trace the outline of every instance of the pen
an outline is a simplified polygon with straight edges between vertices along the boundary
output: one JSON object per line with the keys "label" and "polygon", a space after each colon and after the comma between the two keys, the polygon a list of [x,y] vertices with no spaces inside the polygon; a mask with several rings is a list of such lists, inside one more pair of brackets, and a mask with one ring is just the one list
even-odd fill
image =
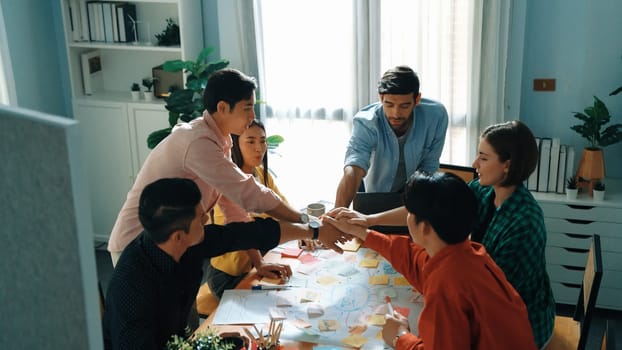
{"label": "pen", "polygon": [[388,308],[389,314],[392,315],[394,314],[394,310],[391,303],[391,298],[389,296],[385,296],[385,300]]}
{"label": "pen", "polygon": [[256,285],[251,287],[252,290],[272,290],[285,289],[291,287],[290,285]]}

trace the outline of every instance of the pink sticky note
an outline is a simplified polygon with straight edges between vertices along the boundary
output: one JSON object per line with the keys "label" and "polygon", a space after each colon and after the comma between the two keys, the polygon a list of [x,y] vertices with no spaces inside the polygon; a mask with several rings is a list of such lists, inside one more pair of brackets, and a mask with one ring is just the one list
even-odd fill
{"label": "pink sticky note", "polygon": [[310,264],[315,263],[319,261],[317,258],[312,255],[308,253],[306,253],[297,258],[304,264]]}
{"label": "pink sticky note", "polygon": [[281,253],[281,256],[287,258],[296,258],[302,253],[302,249],[294,247],[287,247],[283,249]]}
{"label": "pink sticky note", "polygon": [[410,311],[410,309],[406,307],[393,306],[394,310],[400,314],[408,318]]}

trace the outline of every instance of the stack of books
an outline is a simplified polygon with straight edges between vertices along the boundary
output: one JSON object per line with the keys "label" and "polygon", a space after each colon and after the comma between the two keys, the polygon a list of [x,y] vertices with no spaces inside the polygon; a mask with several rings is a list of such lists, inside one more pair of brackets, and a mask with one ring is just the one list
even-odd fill
{"label": "stack of books", "polygon": [[526,187],[531,191],[565,193],[565,185],[567,177],[574,176],[575,170],[574,168],[575,154],[574,146],[560,144],[560,138],[537,137],[536,141],[539,151],[539,161],[536,168],[527,181]]}
{"label": "stack of books", "polygon": [[68,2],[72,36],[74,41],[118,42],[130,42],[139,41],[137,26],[136,5],[129,3],[121,2],[99,1],[71,0]]}

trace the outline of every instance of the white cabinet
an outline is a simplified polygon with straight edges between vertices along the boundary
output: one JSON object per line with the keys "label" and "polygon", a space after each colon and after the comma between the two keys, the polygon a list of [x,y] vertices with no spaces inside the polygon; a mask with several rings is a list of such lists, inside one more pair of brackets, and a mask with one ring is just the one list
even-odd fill
{"label": "white cabinet", "polygon": [[601,308],[622,310],[622,301],[619,297],[622,293],[622,180],[608,178],[605,182],[607,187],[605,201],[596,201],[584,192],[576,200],[568,201],[564,195],[549,193],[532,193],[543,209],[545,223],[547,230],[547,243],[546,252],[547,266],[556,302],[567,304],[576,304],[579,295],[582,276],[592,235],[599,234],[601,238],[601,247],[603,263],[603,277],[596,305]]}
{"label": "white cabinet", "polygon": [[[130,87],[133,82],[141,83],[142,78],[152,76],[152,68],[174,59],[195,60],[203,46],[203,38],[200,1],[190,0],[136,0],[127,2],[136,5],[136,19],[142,23],[141,28],[149,28],[150,36],[149,44],[144,35],[139,44],[128,43],[75,41],[71,25],[70,6],[86,6],[86,0],[59,0],[62,8],[64,34],[65,34],[74,116],[81,123],[84,162],[89,180],[94,236],[98,240],[103,241],[107,239],[126,195],[149,152],[146,141],[151,132],[168,126],[168,113],[161,98],[151,102],[131,100]],[[102,70],[102,89],[89,95],[84,94],[81,54],[94,50],[99,50]],[[172,18],[180,27],[180,46],[157,46],[155,36],[166,27],[166,18]]]}

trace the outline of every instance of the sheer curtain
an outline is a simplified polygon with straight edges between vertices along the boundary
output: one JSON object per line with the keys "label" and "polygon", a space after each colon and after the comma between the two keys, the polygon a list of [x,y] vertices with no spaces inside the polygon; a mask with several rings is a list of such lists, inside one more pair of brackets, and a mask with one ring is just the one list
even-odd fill
{"label": "sheer curtain", "polygon": [[[362,107],[378,100],[377,84],[383,72],[396,65],[409,65],[420,75],[422,96],[439,101],[447,108],[450,120],[441,162],[470,166],[477,148],[479,132],[487,125],[504,120],[504,91],[508,46],[509,4],[493,0],[297,0],[254,0],[253,5],[260,89],[259,97],[264,100],[262,116],[267,116],[269,133],[282,133],[292,148],[305,149],[312,145],[315,154],[320,154],[324,171],[314,177],[324,177],[331,194],[319,198],[326,199],[333,195],[339,179],[352,116]],[[309,166],[299,151],[292,156],[302,157],[291,174],[287,172],[291,165],[279,170],[285,178],[296,177],[296,171]],[[317,135],[330,142],[317,142]],[[291,186],[292,191],[301,191],[300,187]]]}
{"label": "sheer curtain", "polygon": [[5,25],[1,4],[0,5],[0,104],[13,105],[17,105],[17,100],[16,100],[14,83],[12,71]]}

